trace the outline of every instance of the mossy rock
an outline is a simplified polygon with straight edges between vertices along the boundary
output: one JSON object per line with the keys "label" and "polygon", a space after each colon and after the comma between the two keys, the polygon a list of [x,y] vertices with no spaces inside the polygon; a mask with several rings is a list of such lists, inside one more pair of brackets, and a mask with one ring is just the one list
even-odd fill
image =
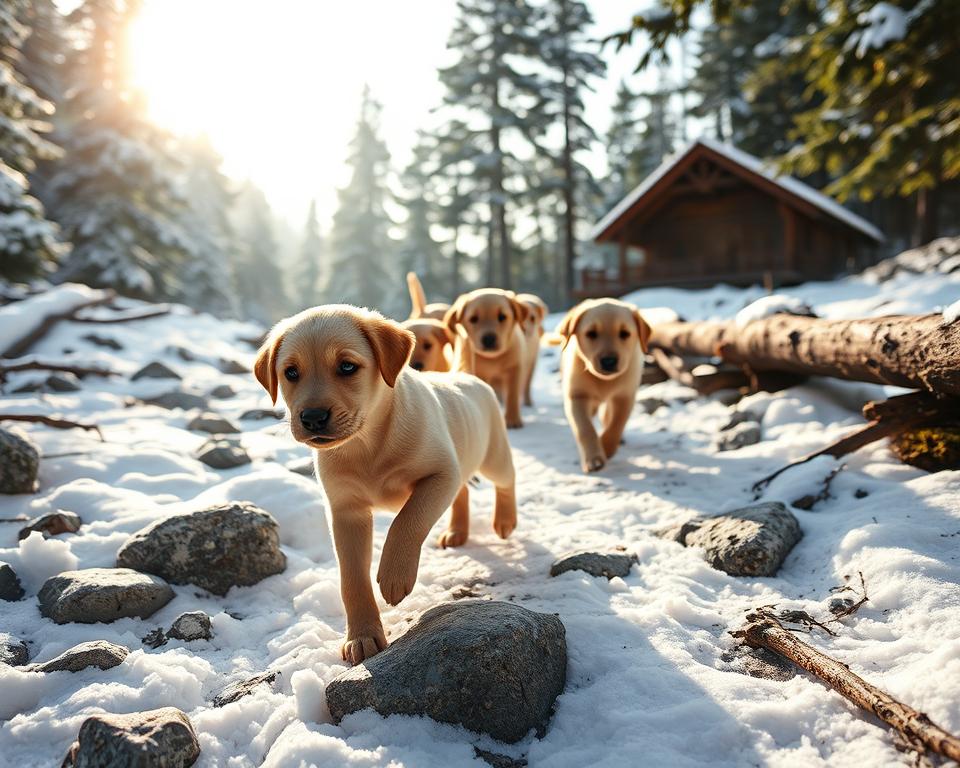
{"label": "mossy rock", "polygon": [[891,447],[896,456],[903,462],[930,472],[955,469],[960,469],[960,424],[951,424],[946,426],[927,427],[906,431],[891,439]]}

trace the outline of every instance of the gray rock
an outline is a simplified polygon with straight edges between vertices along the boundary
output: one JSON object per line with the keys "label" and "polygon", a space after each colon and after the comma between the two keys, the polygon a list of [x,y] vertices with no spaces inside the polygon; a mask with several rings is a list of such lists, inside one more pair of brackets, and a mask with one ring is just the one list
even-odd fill
{"label": "gray rock", "polygon": [[524,758],[515,758],[481,749],[474,745],[474,752],[476,757],[486,762],[494,768],[526,768],[529,762]]}
{"label": "gray rock", "polygon": [[250,463],[251,459],[238,440],[232,439],[211,438],[202,444],[194,453],[194,457],[205,464],[215,469],[230,469]]}
{"label": "gray rock", "polygon": [[159,578],[124,568],[91,568],[82,570],[64,572],[47,580],[38,594],[41,614],[60,624],[71,622],[85,623],[110,622],[123,617],[147,618],[169,602],[175,596],[169,585]]}
{"label": "gray rock", "polygon": [[33,493],[36,489],[40,454],[34,443],[24,434],[18,430],[0,429],[0,494],[20,494]]}
{"label": "gray rock", "polygon": [[250,368],[235,360],[227,358],[220,358],[218,362],[218,368],[222,373],[230,375],[248,374],[251,372]]}
{"label": "gray rock", "polygon": [[167,633],[167,637],[187,641],[206,639],[211,639],[212,635],[211,621],[209,616],[201,611],[182,613],[173,623]]}
{"label": "gray rock", "polygon": [[6,664],[12,666],[19,666],[24,665],[28,661],[29,655],[28,648],[24,642],[6,633],[0,632],[0,664]]}
{"label": "gray rock", "polygon": [[26,669],[38,672],[54,672],[59,671],[78,672],[89,667],[94,666],[104,670],[119,666],[130,652],[126,648],[104,640],[98,640],[81,643],[66,651],[52,660],[42,663],[29,665]]}
{"label": "gray rock", "polygon": [[182,377],[175,371],[168,366],[161,362],[151,362],[134,373],[130,379],[134,381],[145,378],[164,379],[181,379]]}
{"label": "gray rock", "polygon": [[288,462],[285,466],[289,471],[306,477],[315,478],[315,461],[311,458],[304,458]]}
{"label": "gray rock", "polygon": [[207,412],[196,415],[188,424],[188,430],[205,432],[213,434],[235,434],[241,431],[231,422],[218,414],[211,412]]}
{"label": "gray rock", "polygon": [[557,576],[562,573],[573,570],[583,571],[593,576],[603,576],[609,579],[616,577],[624,577],[628,575],[633,564],[637,562],[637,556],[623,551],[605,553],[589,551],[580,551],[565,555],[557,560],[551,565],[550,576]]}
{"label": "gray rock", "polygon": [[564,626],[556,616],[537,613],[509,603],[490,601],[466,601],[439,605],[425,612],[407,633],[378,654],[338,676],[326,688],[326,698],[335,723],[347,714],[369,707],[383,715],[400,714],[426,715],[438,721],[457,724],[505,742],[517,742],[533,729],[542,734],[551,715],[554,702],[565,686],[567,657]]}
{"label": "gray rock", "polygon": [[93,334],[89,334],[82,337],[82,339],[98,346],[118,351],[124,349],[123,345],[114,338]]}
{"label": "gray rock", "polygon": [[667,404],[662,398],[640,398],[636,402],[644,412],[648,414],[652,414],[660,408],[666,406]]}
{"label": "gray rock", "polygon": [[734,576],[775,576],[783,561],[802,536],[799,524],[793,514],[781,502],[768,502],[737,510],[724,515],[710,518],[698,517],[662,532],[663,537],[672,539],[686,546],[703,547],[707,561],[715,568]]}
{"label": "gray rock", "polygon": [[285,417],[285,412],[281,410],[276,410],[259,408],[246,411],[240,416],[240,420],[259,420],[268,419],[283,420]]}
{"label": "gray rock", "polygon": [[218,708],[234,702],[250,694],[255,688],[264,683],[272,684],[275,679],[279,675],[279,671],[269,671],[248,679],[236,682],[229,685],[216,694],[212,700],[213,706]]}
{"label": "gray rock", "polygon": [[74,533],[78,531],[82,523],[81,518],[74,513],[59,509],[56,513],[50,513],[34,519],[19,531],[18,535],[19,541],[27,538],[32,532],[37,531],[41,532],[45,538],[63,533]]}
{"label": "gray rock", "polygon": [[720,429],[721,432],[730,430],[743,423],[752,422],[758,422],[757,418],[752,412],[744,410],[735,410],[730,416],[729,420]]}
{"label": "gray rock", "polygon": [[221,399],[228,399],[233,397],[236,395],[236,391],[228,384],[220,384],[210,390],[209,395],[214,398]]}
{"label": "gray rock", "polygon": [[187,715],[175,707],[166,707],[150,711],[128,714],[100,714],[92,716],[82,723],[77,740],[71,746],[60,768],[186,768],[194,764],[200,754],[200,746],[194,729]]}
{"label": "gray rock", "polygon": [[196,355],[192,350],[180,345],[172,345],[166,348],[168,352],[175,354],[182,360],[186,362],[194,362],[198,359]]}
{"label": "gray rock", "polygon": [[24,591],[17,575],[11,566],[4,562],[0,562],[0,600],[11,602],[19,601],[24,596]]}
{"label": "gray rock", "polygon": [[217,595],[225,595],[232,586],[249,586],[286,569],[286,558],[280,549],[278,527],[273,517],[249,502],[236,502],[194,512],[169,516],[137,532],[119,549],[117,565],[155,574],[174,584],[192,583]]}
{"label": "gray rock", "polygon": [[190,392],[183,390],[172,390],[157,396],[143,399],[142,402],[164,408],[170,410],[178,409],[189,410],[194,409],[207,410],[207,399],[203,396],[197,393]]}
{"label": "gray rock", "polygon": [[78,379],[74,374],[67,373],[65,374],[53,374],[46,379],[45,385],[50,391],[63,393],[80,391],[82,389]]}
{"label": "gray rock", "polygon": [[720,433],[716,441],[716,449],[721,452],[737,450],[744,447],[756,444],[761,440],[761,429],[758,423],[750,421],[744,421]]}

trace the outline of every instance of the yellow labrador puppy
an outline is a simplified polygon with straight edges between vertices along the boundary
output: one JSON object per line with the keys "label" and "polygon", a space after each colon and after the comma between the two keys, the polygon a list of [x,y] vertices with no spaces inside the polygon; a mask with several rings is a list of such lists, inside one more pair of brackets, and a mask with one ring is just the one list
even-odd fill
{"label": "yellow labrador puppy", "polygon": [[523,426],[521,414],[521,396],[526,370],[526,347],[522,327],[528,313],[527,306],[518,301],[514,293],[497,289],[480,289],[460,296],[448,310],[444,322],[457,337],[453,368],[474,374],[493,387],[504,403],[507,428],[518,428]]}
{"label": "yellow labrador puppy", "polygon": [[454,337],[452,333],[440,320],[425,318],[405,321],[402,326],[414,334],[416,340],[415,347],[409,363],[410,367],[420,371],[450,372]]}
{"label": "yellow labrador puppy", "polygon": [[[635,306],[615,299],[585,300],[572,308],[556,330],[564,338],[561,362],[565,411],[577,442],[583,470],[589,472],[600,470],[618,449],[624,428],[632,410],[642,375],[650,328]],[[602,432],[598,435],[592,420],[599,410]]]}
{"label": "yellow labrador puppy", "polygon": [[415,272],[408,272],[406,278],[411,300],[412,309],[408,319],[412,320],[423,318],[428,318],[442,321],[450,305],[443,303],[433,303],[427,304],[424,289]]}
{"label": "yellow labrador puppy", "polygon": [[525,345],[526,370],[524,384],[524,405],[532,406],[531,386],[539,354],[541,338],[544,334],[543,322],[548,312],[548,308],[545,302],[534,294],[523,293],[516,296],[517,300],[526,305],[528,312],[527,317],[523,324],[523,330]]}
{"label": "yellow labrador puppy", "polygon": [[370,576],[373,531],[372,510],[381,509],[397,512],[384,543],[377,578],[382,596],[392,606],[397,604],[414,589],[422,544],[436,521],[452,505],[450,525],[440,538],[440,546],[458,546],[467,540],[469,525],[468,481],[476,472],[490,479],[496,487],[493,527],[500,537],[507,538],[516,526],[514,469],[506,432],[493,391],[479,379],[465,374],[418,373],[406,366],[414,345],[413,334],[377,313],[343,305],[314,307],[275,325],[258,354],[254,373],[275,402],[279,388],[288,407],[293,437],[314,449],[316,470],[327,497],[341,577],[341,592],[347,618],[347,636],[342,648],[343,658],[356,664],[387,646]]}

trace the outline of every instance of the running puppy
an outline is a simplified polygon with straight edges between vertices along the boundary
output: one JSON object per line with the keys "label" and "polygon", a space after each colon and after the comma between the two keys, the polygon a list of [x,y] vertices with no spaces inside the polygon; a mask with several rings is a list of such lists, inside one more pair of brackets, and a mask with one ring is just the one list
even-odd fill
{"label": "running puppy", "polygon": [[544,301],[534,294],[525,293],[516,295],[517,300],[526,305],[529,314],[523,324],[526,354],[526,371],[524,385],[524,405],[532,406],[531,388],[533,376],[539,356],[541,338],[544,334],[543,321],[548,312],[548,308]]}
{"label": "running puppy", "polygon": [[[564,338],[561,362],[565,412],[577,442],[583,471],[588,472],[600,470],[618,449],[624,428],[632,410],[643,371],[644,358],[651,329],[635,306],[615,299],[585,300],[572,308],[556,330]],[[592,420],[599,410],[602,432],[598,435]]]}
{"label": "running puppy", "polygon": [[525,378],[527,353],[522,327],[528,313],[527,307],[511,292],[495,289],[479,289],[470,293],[461,295],[447,311],[444,322],[457,338],[453,368],[474,374],[492,386],[498,393],[505,406],[505,420],[508,428],[519,428],[523,426],[521,414],[521,394]]}
{"label": "running puppy", "polygon": [[415,347],[409,363],[410,367],[420,371],[446,372],[450,371],[454,337],[452,333],[441,321],[428,318],[406,320],[402,326],[414,334],[416,340]]}
{"label": "running puppy", "polygon": [[469,524],[468,480],[477,472],[492,480],[496,490],[493,526],[498,535],[506,539],[516,526],[514,471],[507,435],[494,393],[485,383],[470,375],[418,373],[406,366],[414,345],[413,334],[376,313],[339,304],[309,309],[276,325],[259,351],[253,372],[275,402],[279,389],[289,410],[293,437],[315,450],[315,466],[328,500],[331,525],[340,569],[341,593],[347,617],[347,635],[342,647],[343,658],[356,664],[384,649],[387,644],[370,579],[374,508],[397,512],[386,537],[377,576],[383,598],[394,606],[414,589],[423,542],[444,511],[452,505],[450,524],[439,540],[441,546],[459,546],[467,540]]}
{"label": "running puppy", "polygon": [[443,303],[435,303],[427,304],[424,289],[415,272],[407,272],[406,280],[411,299],[412,309],[408,319],[412,320],[423,318],[428,318],[442,321],[450,305]]}

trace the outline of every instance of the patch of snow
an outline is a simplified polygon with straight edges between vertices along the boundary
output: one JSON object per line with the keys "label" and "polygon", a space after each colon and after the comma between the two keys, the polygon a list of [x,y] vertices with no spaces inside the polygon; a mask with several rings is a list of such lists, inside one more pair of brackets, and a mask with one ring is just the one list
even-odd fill
{"label": "patch of snow", "polygon": [[901,40],[906,36],[911,16],[908,12],[888,2],[878,2],[867,11],[861,14],[858,20],[867,26],[860,33],[857,48],[857,56],[861,58],[871,49],[879,49],[885,47],[888,43]]}
{"label": "patch of snow", "polygon": [[810,315],[810,307],[798,297],[781,294],[772,294],[758,299],[742,309],[735,315],[735,322],[738,327],[744,327],[751,322],[769,317],[780,313]]}
{"label": "patch of snow", "polygon": [[957,300],[943,310],[943,321],[944,325],[949,325],[955,322],[960,316],[960,300]]}

